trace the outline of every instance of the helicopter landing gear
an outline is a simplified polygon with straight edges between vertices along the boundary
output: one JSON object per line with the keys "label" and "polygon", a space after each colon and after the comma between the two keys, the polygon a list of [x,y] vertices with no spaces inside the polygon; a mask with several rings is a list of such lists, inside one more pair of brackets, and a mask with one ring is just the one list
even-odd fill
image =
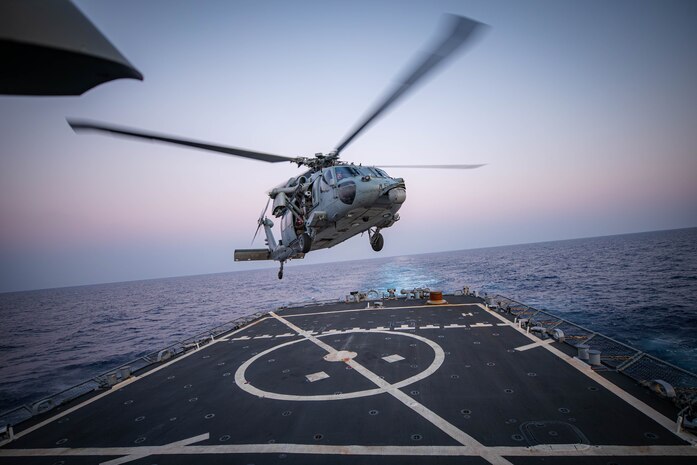
{"label": "helicopter landing gear", "polygon": [[280,262],[280,269],[278,273],[278,278],[279,280],[283,278],[283,270],[284,262]]}
{"label": "helicopter landing gear", "polygon": [[373,250],[377,252],[381,251],[384,245],[384,238],[377,228],[374,233],[369,230],[370,244]]}
{"label": "helicopter landing gear", "polygon": [[312,244],[312,240],[308,233],[302,233],[298,238],[301,251],[304,254],[309,252],[311,248]]}

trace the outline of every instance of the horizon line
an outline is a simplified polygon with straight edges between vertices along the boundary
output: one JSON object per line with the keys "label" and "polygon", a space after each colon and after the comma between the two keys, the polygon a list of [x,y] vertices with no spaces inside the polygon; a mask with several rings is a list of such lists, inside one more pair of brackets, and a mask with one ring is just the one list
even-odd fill
{"label": "horizon line", "polygon": [[[329,261],[323,261],[315,263],[306,264],[286,265],[296,267],[307,267],[337,263],[346,263],[402,257],[407,257],[434,254],[453,252],[470,251],[519,246],[582,240],[631,235],[697,229],[697,226],[691,226],[677,228],[630,232],[593,236],[578,237],[508,244],[503,244],[459,249],[441,250],[430,252],[423,252],[408,254],[401,254],[382,256],[370,258]],[[43,288],[21,289],[4,291],[0,291],[0,295],[5,294],[42,291],[73,288],[119,284],[133,283],[137,282],[205,276],[248,272],[253,271],[275,270],[275,266],[271,267],[237,270],[221,271],[206,273],[202,273],[186,275],[162,276],[120,281],[112,281],[80,284]]]}

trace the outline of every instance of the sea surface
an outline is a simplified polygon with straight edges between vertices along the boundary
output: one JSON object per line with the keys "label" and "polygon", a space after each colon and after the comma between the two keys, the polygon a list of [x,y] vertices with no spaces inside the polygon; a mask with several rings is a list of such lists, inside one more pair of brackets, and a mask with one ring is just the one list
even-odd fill
{"label": "sea surface", "polygon": [[144,355],[228,321],[260,311],[270,311],[284,303],[341,298],[353,290],[426,287],[451,291],[467,286],[490,295],[498,293],[540,309],[544,309],[689,370],[697,372],[697,228],[396,257],[327,264],[287,267],[283,281],[276,279],[277,269],[270,269],[0,294],[0,412],[53,394]]}

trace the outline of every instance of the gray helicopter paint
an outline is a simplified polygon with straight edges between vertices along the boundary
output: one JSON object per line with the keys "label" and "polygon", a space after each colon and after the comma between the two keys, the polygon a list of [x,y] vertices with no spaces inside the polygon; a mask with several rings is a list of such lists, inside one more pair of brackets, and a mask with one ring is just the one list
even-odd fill
{"label": "gray helicopter paint", "polygon": [[[405,189],[404,179],[387,177],[355,176],[336,182],[335,175],[328,184],[326,180],[326,173],[335,167],[330,167],[311,175],[309,181],[303,185],[303,192],[310,192],[312,208],[308,210],[304,222],[304,228],[312,239],[311,251],[332,247],[354,236],[365,232],[372,228],[382,229],[392,226],[399,218],[397,213],[405,199],[405,195],[391,195],[396,201],[390,200],[390,192],[394,189]],[[287,208],[281,220],[281,230],[282,244],[291,245],[298,239],[294,222],[297,218],[290,218],[291,210]],[[355,184],[355,197],[349,205],[341,201],[338,191],[343,184],[352,180]],[[309,224],[313,214],[321,213],[323,218],[314,225]],[[267,232],[267,245],[275,244],[274,237]],[[301,176],[295,179],[296,183],[305,176]],[[294,184],[290,180],[285,186]],[[276,196],[281,193],[277,187]]]}

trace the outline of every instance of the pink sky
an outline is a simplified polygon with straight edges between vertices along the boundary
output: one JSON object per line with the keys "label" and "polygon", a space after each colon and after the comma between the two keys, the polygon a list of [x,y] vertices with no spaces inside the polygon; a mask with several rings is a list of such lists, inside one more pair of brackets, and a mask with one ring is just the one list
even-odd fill
{"label": "pink sky", "polygon": [[408,195],[399,223],[384,233],[386,244],[379,256],[371,251],[366,238],[355,238],[334,249],[311,254],[304,263],[417,253],[692,226],[697,226],[697,91],[695,5],[691,2],[646,3],[504,2],[428,2],[403,5],[399,22],[394,17],[395,2],[348,4],[334,1],[308,4],[217,2],[199,7],[195,3],[76,2],[145,77],[145,82],[117,81],[99,87],[78,98],[0,97],[0,291],[245,269],[231,260],[233,249],[248,247],[268,189],[298,172],[292,165],[271,165],[186,149],[94,135],[75,135],[65,123],[66,116],[87,118],[289,156],[329,152],[432,35],[443,11],[469,15],[492,26],[485,38],[389,113],[341,155],[344,160],[373,164],[434,163],[488,163],[478,170],[447,172],[391,169],[390,174],[406,178]]}

